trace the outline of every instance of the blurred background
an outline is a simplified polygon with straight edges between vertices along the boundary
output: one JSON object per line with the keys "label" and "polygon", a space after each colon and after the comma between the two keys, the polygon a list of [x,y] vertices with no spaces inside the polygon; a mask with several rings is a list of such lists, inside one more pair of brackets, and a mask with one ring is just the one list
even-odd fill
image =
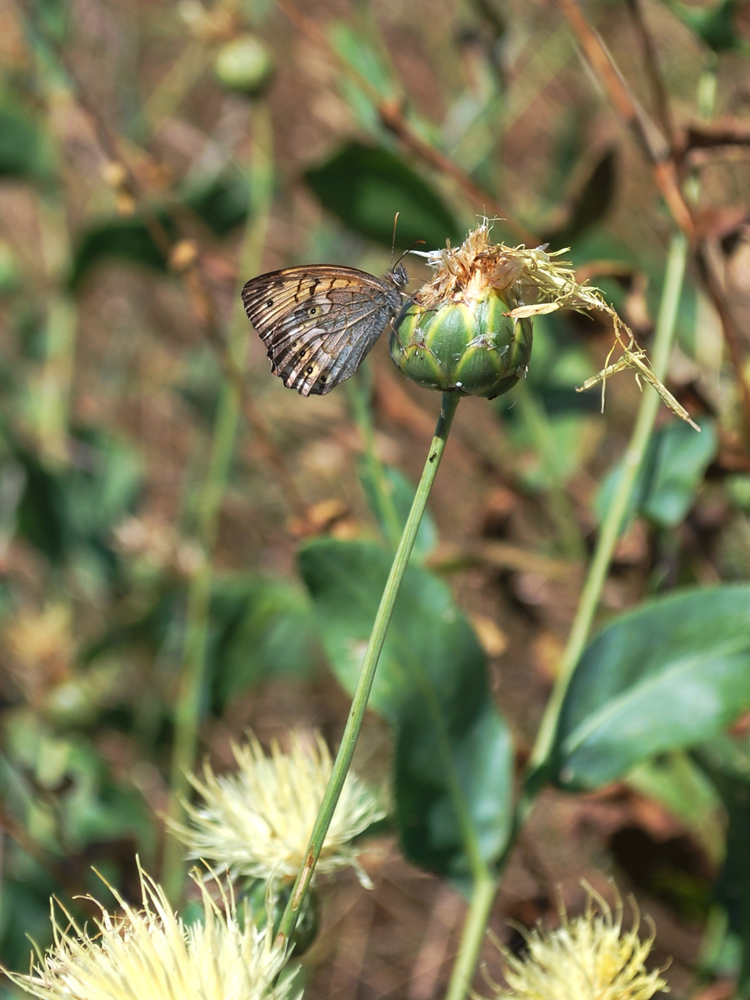
{"label": "blurred background", "polygon": [[[381,274],[390,266],[394,213],[400,212],[396,252],[422,238],[428,250],[459,242],[483,215],[496,218],[493,236],[512,245],[550,243],[607,294],[647,349],[658,306],[672,221],[642,150],[582,58],[566,5],[540,0],[385,0],[371,4],[341,0],[160,0],[0,0],[0,822],[0,961],[27,969],[30,935],[43,946],[49,941],[49,897],[100,890],[92,864],[128,897],[137,893],[135,854],[156,875],[162,865],[177,697],[190,676],[200,723],[192,752],[229,767],[229,741],[250,726],[263,741],[316,725],[335,746],[349,705],[328,667],[295,557],[301,540],[326,531],[342,538],[378,536],[378,510],[371,511],[373,457],[386,465],[400,504],[419,477],[440,397],[411,385],[393,368],[384,336],[357,377],[325,397],[300,398],[271,376],[263,345],[244,316],[238,289],[258,272],[300,263],[343,263]],[[747,578],[750,567],[750,473],[742,379],[748,372],[750,153],[750,4],[593,0],[584,6],[635,98],[659,126],[678,171],[698,173],[701,265],[692,264],[682,297],[669,385],[704,429],[699,436],[664,410],[604,595],[603,619],[673,586]],[[578,599],[585,566],[638,405],[639,388],[628,374],[609,382],[604,416],[597,390],[578,396],[574,388],[606,363],[612,329],[586,316],[558,314],[537,319],[529,377],[506,398],[462,401],[420,542],[427,565],[448,583],[488,657],[495,697],[512,728],[521,763],[531,744]],[[585,798],[545,792],[509,868],[492,922],[499,937],[514,943],[509,917],[527,925],[556,911],[556,885],[573,911],[584,899],[581,877],[605,891],[609,875],[657,920],[659,956],[673,955],[670,983],[679,991],[693,976],[723,848],[722,814],[692,786],[669,809],[634,779]],[[460,931],[465,905],[449,885],[405,862],[387,829],[365,862],[376,889],[364,893],[353,876],[322,884],[321,932],[305,962],[307,995],[428,998],[441,990]],[[390,749],[387,725],[372,715],[358,751],[357,769],[376,784],[387,779]],[[734,354],[726,351],[718,300],[734,319]],[[415,256],[405,261],[415,291],[429,272]],[[701,959],[717,975],[732,958],[719,954]]]}

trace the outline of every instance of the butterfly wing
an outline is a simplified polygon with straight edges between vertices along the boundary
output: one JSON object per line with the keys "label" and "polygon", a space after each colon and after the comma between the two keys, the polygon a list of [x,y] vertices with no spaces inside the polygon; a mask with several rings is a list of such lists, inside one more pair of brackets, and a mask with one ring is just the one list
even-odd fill
{"label": "butterfly wing", "polygon": [[401,306],[401,297],[396,282],[389,276],[379,278],[359,269],[320,265],[308,265],[268,273],[250,280],[243,288],[242,297],[247,314],[266,346],[273,373],[280,376],[286,386],[295,389],[302,395],[324,394],[352,375]]}

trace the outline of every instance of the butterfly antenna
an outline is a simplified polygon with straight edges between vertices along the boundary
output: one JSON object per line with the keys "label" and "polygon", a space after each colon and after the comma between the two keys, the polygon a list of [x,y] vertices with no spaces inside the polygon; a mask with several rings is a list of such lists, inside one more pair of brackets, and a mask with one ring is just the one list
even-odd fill
{"label": "butterfly antenna", "polygon": [[408,250],[403,253],[392,267],[391,270],[394,270],[403,259],[418,245],[424,245],[427,241],[419,239],[415,241]]}
{"label": "butterfly antenna", "polygon": [[391,263],[391,270],[395,266],[393,263],[394,254],[395,250],[395,243],[397,224],[400,213],[401,212],[397,211],[394,217],[394,221],[392,242]]}

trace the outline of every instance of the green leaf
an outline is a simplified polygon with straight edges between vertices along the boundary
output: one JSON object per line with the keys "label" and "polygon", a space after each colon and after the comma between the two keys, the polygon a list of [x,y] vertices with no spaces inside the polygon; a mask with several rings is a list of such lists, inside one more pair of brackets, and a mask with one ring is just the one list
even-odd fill
{"label": "green leaf", "polygon": [[[410,566],[403,581],[373,687],[369,706],[394,723],[410,711],[418,683],[438,689],[440,702],[448,705],[451,713],[464,718],[474,717],[486,695],[485,656],[470,625],[456,607],[448,588],[433,574]],[[375,543],[317,539],[301,548],[298,558],[303,580],[311,593],[326,652],[341,685],[353,692],[391,562],[391,553]]]}
{"label": "green leaf", "polygon": [[364,131],[376,138],[382,135],[382,127],[378,110],[378,102],[396,97],[399,91],[399,86],[386,62],[363,31],[355,29],[345,22],[336,22],[329,29],[329,37],[333,48],[341,61],[349,67],[342,66],[338,74],[337,86],[351,113]]}
{"label": "green leaf", "polygon": [[[416,492],[415,488],[400,471],[392,467],[384,467],[384,488],[388,490],[394,507],[399,530],[403,530]],[[359,468],[359,476],[371,510],[386,538],[388,528],[386,515],[382,507],[380,493],[375,487],[370,466],[363,458]],[[438,539],[436,526],[430,513],[426,510],[422,518],[415,542],[412,557],[418,561],[423,561],[436,546]]]}
{"label": "green leaf", "polygon": [[34,10],[35,26],[42,25],[44,34],[52,38],[58,44],[63,44],[71,21],[74,16],[67,0],[37,0]]}
{"label": "green leaf", "polygon": [[549,766],[556,781],[569,788],[595,788],[623,776],[639,762],[663,751],[698,745],[722,731],[742,711],[750,707],[750,584],[683,591],[650,603],[626,615],[604,629],[586,649],[575,670],[563,704]]}
{"label": "green leaf", "polygon": [[[71,288],[76,289],[93,266],[105,260],[122,260],[129,261],[163,274],[168,271],[168,262],[154,235],[153,225],[161,227],[170,239],[176,239],[177,231],[168,209],[156,207],[149,218],[143,214],[129,218],[110,218],[89,227],[81,236],[73,259],[69,281]],[[195,183],[176,197],[177,201],[191,210],[218,236],[223,236],[246,219],[249,209],[249,188],[245,178],[234,172]]]}
{"label": "green leaf", "polygon": [[217,236],[222,237],[246,220],[250,207],[250,191],[247,178],[237,173],[227,173],[192,186],[184,193],[182,199]]}
{"label": "green leaf", "polygon": [[41,462],[36,455],[17,444],[14,449],[16,459],[23,470],[25,486],[18,508],[18,532],[43,552],[53,562],[58,563],[69,557],[75,548],[82,544],[100,549],[109,547],[111,528],[133,508],[141,488],[141,466],[139,457],[129,446],[99,431],[79,430],[72,442],[73,463],[61,468],[49,468]]}
{"label": "green leaf", "polygon": [[596,444],[596,427],[599,422],[599,397],[595,394],[578,393],[575,388],[592,373],[591,363],[580,342],[571,335],[569,326],[558,316],[541,316],[534,319],[534,347],[528,375],[521,392],[499,397],[494,404],[498,413],[502,415],[503,426],[519,455],[519,472],[526,486],[536,491],[564,485],[581,467]]}
{"label": "green leaf", "polygon": [[337,22],[331,26],[329,33],[331,43],[337,55],[345,62],[383,98],[396,95],[397,86],[387,65],[370,40],[366,39],[363,34],[344,22]]}
{"label": "green leaf", "polygon": [[[507,726],[495,709],[488,689],[485,657],[473,630],[455,605],[447,586],[427,571],[410,566],[405,575],[376,674],[370,706],[391,721],[396,731],[396,809],[402,841],[412,861],[439,873],[461,878],[469,871],[468,844],[473,838],[476,850],[489,863],[497,859],[509,836],[512,789],[512,757]],[[391,563],[391,554],[376,544],[319,539],[306,545],[298,555],[301,573],[311,593],[326,652],[340,682],[351,693],[354,689],[369,636]]]}
{"label": "green leaf", "polygon": [[748,831],[750,827],[750,756],[747,749],[727,738],[717,738],[695,753],[695,759],[713,783],[723,802],[728,819],[725,859],[715,886],[715,897],[727,913],[729,932],[738,939],[741,947],[741,960],[735,996],[746,996],[750,994],[750,852],[748,848]]}
{"label": "green leaf", "polygon": [[418,240],[425,240],[429,247],[445,247],[446,237],[455,242],[461,240],[461,233],[452,215],[431,187],[405,163],[389,151],[352,142],[322,165],[306,172],[306,180],[323,205],[353,231],[387,246],[391,246],[395,213],[399,212],[397,237],[399,246],[407,246]]}
{"label": "green leaf", "polygon": [[[399,729],[396,757],[396,804],[398,825],[406,854],[424,869],[461,878],[470,874],[458,810],[466,807],[477,838],[480,857],[491,863],[499,858],[510,837],[512,818],[513,749],[507,725],[488,699],[484,707],[460,732],[449,735],[450,745],[441,751],[442,720],[428,718],[416,709],[411,725],[406,718]],[[441,759],[446,755],[451,759],[444,770]]]}
{"label": "green leaf", "polygon": [[239,693],[272,677],[290,676],[300,679],[310,675],[318,664],[318,641],[309,601],[306,594],[300,587],[284,580],[255,576],[242,576],[217,581],[211,603],[212,638],[209,659],[215,706],[219,712],[227,701]]}
{"label": "green leaf", "polygon": [[3,92],[0,96],[0,177],[10,177],[30,180],[48,180],[52,173],[52,154],[49,142],[38,125],[32,112],[24,107],[17,95]]}
{"label": "green leaf", "polygon": [[576,194],[568,211],[568,217],[562,225],[553,231],[545,234],[544,240],[554,247],[570,246],[587,230],[598,223],[607,213],[615,195],[616,183],[617,153],[612,149],[605,149]]}
{"label": "green leaf", "polygon": [[142,480],[142,466],[140,457],[132,447],[106,433],[93,429],[79,431],[76,436],[79,462],[68,470],[66,477],[66,508],[70,527],[80,538],[104,540],[113,526],[132,510],[140,493]]}
{"label": "green leaf", "polygon": [[741,34],[733,24],[736,7],[736,0],[720,0],[700,6],[688,5],[677,0],[664,0],[665,4],[678,19],[716,53],[741,47]]}
{"label": "green leaf", "polygon": [[682,751],[661,754],[638,765],[628,775],[628,784],[641,794],[659,802],[689,828],[713,863],[718,863],[724,855],[724,833],[719,806],[719,798],[714,787],[700,768]]}
{"label": "green leaf", "polygon": [[[42,951],[52,944],[52,926],[50,920],[50,896],[60,893],[61,887],[51,876],[46,865],[26,857],[22,864],[12,864],[14,852],[8,850],[9,857],[4,860],[2,891],[0,895],[0,963],[10,969],[28,971],[32,952],[32,940]],[[16,995],[4,990],[4,996],[9,998]]]}
{"label": "green leaf", "polygon": [[[24,822],[27,828],[34,829],[40,846],[60,857],[71,851],[82,850],[88,845],[104,841],[120,842],[126,838],[133,838],[143,851],[155,847],[153,821],[141,791],[134,786],[125,772],[121,781],[113,776],[95,744],[80,733],[58,734],[37,719],[19,714],[5,729],[7,751],[14,765],[36,776],[38,793],[30,796],[27,790],[13,796],[15,810],[20,813],[26,811]],[[48,821],[34,823],[33,816],[47,813]]]}
{"label": "green leaf", "polygon": [[[167,273],[167,260],[143,218],[133,217],[125,219],[118,218],[105,221],[86,230],[80,239],[74,255],[69,282],[71,288],[76,290],[92,266],[106,260],[123,260],[132,262],[161,273]],[[163,219],[156,219],[163,225]]]}
{"label": "green leaf", "polygon": [[[706,469],[717,453],[718,441],[713,422],[707,418],[700,421],[701,433],[697,433],[683,421],[674,421],[654,434],[648,446],[623,523],[623,530],[635,514],[640,514],[661,527],[673,527],[681,522],[692,507]],[[598,492],[594,505],[599,522],[603,520],[619,485],[624,467],[621,460],[604,480]]]}

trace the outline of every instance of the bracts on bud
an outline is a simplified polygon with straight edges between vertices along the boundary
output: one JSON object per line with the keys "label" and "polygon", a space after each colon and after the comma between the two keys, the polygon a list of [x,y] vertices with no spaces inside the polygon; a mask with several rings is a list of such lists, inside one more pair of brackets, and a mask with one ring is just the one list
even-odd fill
{"label": "bracts on bud", "polygon": [[559,259],[567,250],[548,251],[546,245],[533,248],[491,243],[489,220],[485,219],[464,241],[460,247],[428,252],[410,251],[426,258],[436,275],[419,290],[394,325],[390,340],[391,355],[399,370],[425,388],[492,398],[508,391],[526,372],[532,350],[532,317],[566,308],[609,316],[614,328],[615,340],[606,367],[581,385],[579,392],[601,383],[603,408],[605,381],[619,371],[630,369],[638,380],[650,383],[673,412],[699,430],[684,407],[660,381],[634,335],[597,288],[577,281],[572,265]]}
{"label": "bracts on bud", "polygon": [[425,254],[429,264],[436,269],[435,277],[418,292],[396,325],[390,339],[391,356],[399,369],[411,379],[426,388],[492,398],[508,391],[526,372],[532,348],[532,324],[529,318],[515,319],[507,314],[520,304],[519,267],[517,261],[489,242],[487,225],[481,225],[457,250],[449,249]]}

